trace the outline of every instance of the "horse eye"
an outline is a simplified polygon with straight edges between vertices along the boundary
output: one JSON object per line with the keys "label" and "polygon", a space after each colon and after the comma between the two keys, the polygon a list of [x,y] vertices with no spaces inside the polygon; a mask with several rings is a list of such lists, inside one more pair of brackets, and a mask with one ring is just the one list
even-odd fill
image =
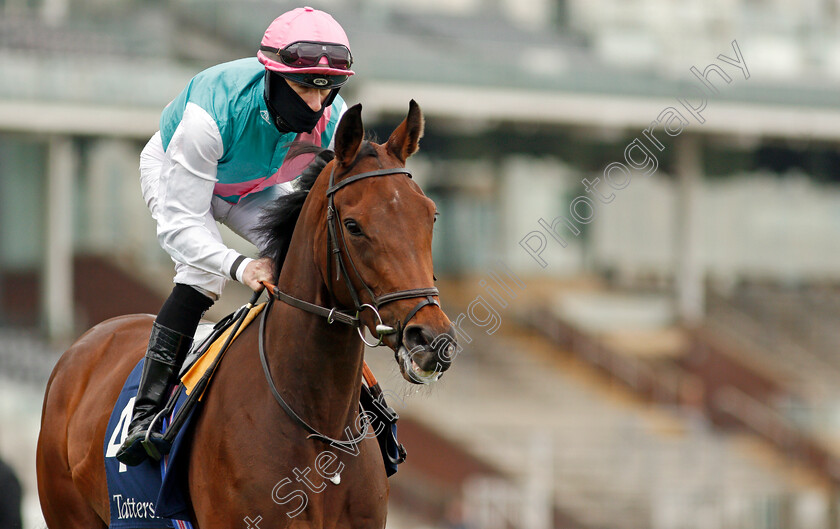
{"label": "horse eye", "polygon": [[350,234],[354,236],[362,236],[363,232],[357,222],[353,219],[344,219],[344,225]]}

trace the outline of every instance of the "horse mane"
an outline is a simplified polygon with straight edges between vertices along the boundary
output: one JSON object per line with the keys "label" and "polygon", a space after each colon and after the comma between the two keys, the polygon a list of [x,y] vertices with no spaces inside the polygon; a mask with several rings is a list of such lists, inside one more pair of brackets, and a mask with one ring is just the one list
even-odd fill
{"label": "horse mane", "polygon": [[[264,245],[259,257],[271,257],[275,264],[275,281],[279,278],[283,263],[287,255],[292,236],[306,197],[327,164],[334,159],[335,154],[333,150],[310,144],[296,144],[291,147],[286,159],[289,160],[302,155],[315,153],[315,157],[303,171],[294,184],[295,191],[277,198],[274,202],[263,209],[256,230]],[[364,156],[377,156],[376,151],[367,138],[363,143],[355,160],[346,170],[352,169]]]}

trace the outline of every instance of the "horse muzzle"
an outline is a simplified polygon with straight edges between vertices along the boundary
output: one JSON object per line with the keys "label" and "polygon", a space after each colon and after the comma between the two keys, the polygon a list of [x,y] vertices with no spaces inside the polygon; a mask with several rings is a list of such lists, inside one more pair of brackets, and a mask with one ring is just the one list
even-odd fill
{"label": "horse muzzle", "polygon": [[398,363],[402,376],[409,382],[415,384],[427,384],[437,381],[450,366],[457,350],[457,345],[452,327],[442,333],[434,333],[430,326],[421,324],[413,324],[408,326],[403,330],[399,346],[395,352],[395,357]]}

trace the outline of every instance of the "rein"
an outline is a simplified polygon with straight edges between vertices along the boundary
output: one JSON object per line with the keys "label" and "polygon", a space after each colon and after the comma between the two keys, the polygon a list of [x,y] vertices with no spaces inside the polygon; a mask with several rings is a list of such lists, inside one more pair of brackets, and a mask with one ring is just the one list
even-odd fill
{"label": "rein", "polygon": [[320,440],[334,446],[342,447],[346,448],[355,446],[365,438],[368,432],[370,424],[366,420],[363,431],[356,437],[344,441],[331,438],[319,432],[302,419],[288,404],[283,398],[279,392],[272,378],[267,361],[267,357],[265,349],[265,323],[267,319],[267,315],[273,304],[273,298],[269,296],[269,301],[261,316],[259,332],[259,337],[258,344],[260,359],[270,389],[274,397],[289,417],[291,419],[300,426],[308,433],[307,439],[313,439]]}

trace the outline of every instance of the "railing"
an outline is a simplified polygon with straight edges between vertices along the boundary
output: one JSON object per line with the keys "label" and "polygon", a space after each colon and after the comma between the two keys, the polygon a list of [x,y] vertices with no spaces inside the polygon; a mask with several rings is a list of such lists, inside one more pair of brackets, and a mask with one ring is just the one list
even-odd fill
{"label": "railing", "polygon": [[544,310],[534,310],[526,323],[541,332],[560,348],[570,352],[605,375],[613,382],[631,391],[636,395],[650,402],[667,405],[686,405],[700,409],[714,422],[720,426],[746,429],[769,442],[788,458],[800,462],[836,486],[840,486],[840,460],[766,402],[785,397],[786,387],[741,363],[725,351],[725,346],[717,343],[701,331],[689,332],[693,344],[681,362],[642,360],[614,351],[592,336]]}
{"label": "railing", "polygon": [[[710,336],[702,331],[692,333],[693,352],[705,358],[705,368],[703,378],[707,397],[704,410],[709,417],[718,424],[732,425],[747,429],[770,443],[789,459],[800,462],[831,482],[836,486],[840,485],[840,459],[823,446],[806,430],[797,426],[769,404],[769,401],[791,398],[786,388],[769,380],[742,364],[728,351],[725,344],[718,343]],[[699,364],[694,369],[704,369]]]}
{"label": "railing", "polygon": [[545,310],[534,310],[523,324],[535,328],[551,340],[555,345],[576,355],[589,364],[597,368],[612,381],[627,388],[637,395],[652,402],[669,405],[698,405],[702,389],[698,379],[689,373],[681,371],[663,363],[657,363],[629,356],[615,351],[587,333],[560,319]]}

